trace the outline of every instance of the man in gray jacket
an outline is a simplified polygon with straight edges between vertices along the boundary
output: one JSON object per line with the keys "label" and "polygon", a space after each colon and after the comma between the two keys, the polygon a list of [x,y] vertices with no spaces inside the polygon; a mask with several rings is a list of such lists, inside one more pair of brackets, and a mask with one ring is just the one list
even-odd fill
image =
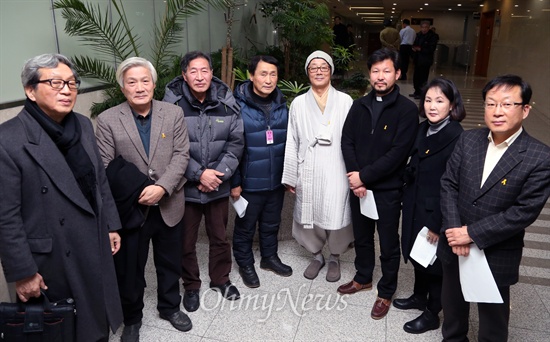
{"label": "man in gray jacket", "polygon": [[231,247],[226,237],[226,229],[228,218],[228,201],[230,193],[230,179],[238,167],[244,146],[243,123],[239,113],[239,108],[229,87],[213,75],[211,58],[198,50],[186,54],[181,61],[182,75],[177,77],[167,85],[164,101],[176,104],[183,108],[186,122],[189,129],[190,159],[185,175],[188,181],[185,185],[185,213],[183,219],[184,228],[182,236],[182,277],[185,290],[183,303],[186,310],[190,312],[196,311],[199,306],[199,292],[201,284],[196,248],[199,227],[203,214],[210,244],[209,249],[209,266],[210,288],[219,291],[227,300],[236,300],[240,298],[239,290],[228,280],[232,262],[231,255]]}

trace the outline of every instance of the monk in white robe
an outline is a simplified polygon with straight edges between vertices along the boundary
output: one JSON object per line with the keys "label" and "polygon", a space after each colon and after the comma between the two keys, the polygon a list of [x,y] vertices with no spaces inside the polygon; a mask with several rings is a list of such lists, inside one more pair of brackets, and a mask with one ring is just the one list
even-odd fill
{"label": "monk in white robe", "polygon": [[347,251],[353,240],[349,202],[349,192],[345,166],[341,150],[341,140],[342,128],[353,101],[350,96],[331,87],[330,78],[334,68],[332,58],[323,51],[316,51],[307,58],[305,68],[311,84],[310,90],[293,101],[290,108],[282,183],[296,196],[293,218],[292,233],[297,242],[314,255],[303,275],[309,279],[315,279],[325,264],[322,248],[327,244],[330,255],[328,262],[327,281],[334,282],[340,279],[339,255]]}

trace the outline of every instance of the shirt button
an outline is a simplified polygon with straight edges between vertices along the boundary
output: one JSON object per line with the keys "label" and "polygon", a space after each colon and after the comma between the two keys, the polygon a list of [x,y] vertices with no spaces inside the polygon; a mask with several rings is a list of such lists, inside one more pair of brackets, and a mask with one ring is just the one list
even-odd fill
{"label": "shirt button", "polygon": [[69,250],[66,251],[66,256],[69,257],[71,253],[71,251]]}
{"label": "shirt button", "polygon": [[60,225],[63,226],[65,221],[65,219],[64,218],[60,218],[59,221]]}
{"label": "shirt button", "polygon": [[48,188],[47,186],[43,186],[42,188],[41,186],[41,193],[42,193],[44,194],[48,192]]}
{"label": "shirt button", "polygon": [[152,174],[153,172],[152,168],[151,170],[150,168],[148,171],[149,174]]}

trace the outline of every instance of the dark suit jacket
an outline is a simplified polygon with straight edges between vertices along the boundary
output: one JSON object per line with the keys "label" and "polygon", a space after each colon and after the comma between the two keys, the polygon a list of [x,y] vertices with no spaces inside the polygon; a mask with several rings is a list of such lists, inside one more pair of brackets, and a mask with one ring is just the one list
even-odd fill
{"label": "dark suit jacket", "polygon": [[189,144],[187,128],[181,108],[172,104],[153,100],[151,124],[149,157],[145,151],[130,106],[125,102],[100,114],[97,120],[96,137],[105,168],[116,157],[121,156],[127,161],[136,165],[139,170],[165,189],[167,193],[159,202],[160,211],[164,221],[168,226],[175,226],[182,219],[184,212],[185,197],[183,187],[186,181],[184,175],[189,159]]}
{"label": "dark suit jacket", "polygon": [[77,327],[77,341],[97,341],[105,332],[103,328],[106,320],[114,330],[122,323],[122,312],[108,234],[109,230],[120,229],[120,223],[95,141],[92,124],[89,119],[77,114],[82,130],[81,142],[95,167],[97,183],[97,216],[80,189],[64,157],[52,140],[35,120],[24,109],[17,117],[0,125],[0,255],[7,281],[14,282],[31,276],[39,271],[48,287],[47,295],[52,302],[69,297],[74,298],[78,314]]}
{"label": "dark suit jacket", "polygon": [[470,236],[478,247],[484,251],[497,285],[508,286],[517,282],[522,252],[525,229],[537,219],[550,194],[550,148],[527,134],[524,130],[503,155],[481,189],[480,186],[488,143],[489,130],[485,128],[463,132],[449,161],[446,172],[442,178],[441,207],[443,215],[443,227],[437,254],[443,264],[453,262],[457,256],[452,253],[444,234],[445,229],[466,225]]}

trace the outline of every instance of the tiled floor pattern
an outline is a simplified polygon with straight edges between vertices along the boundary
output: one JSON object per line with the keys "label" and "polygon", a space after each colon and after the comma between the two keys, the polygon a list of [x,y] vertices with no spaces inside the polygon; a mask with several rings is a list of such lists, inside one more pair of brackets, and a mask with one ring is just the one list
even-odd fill
{"label": "tiled floor pattern", "polygon": [[[147,267],[147,287],[141,341],[227,341],[388,341],[420,341],[424,342],[441,341],[440,329],[419,335],[406,334],[402,329],[404,322],[415,318],[421,313],[417,310],[405,311],[392,308],[384,319],[377,321],[370,318],[370,310],[376,295],[376,290],[366,291],[351,296],[339,297],[336,291],[338,285],[350,280],[355,273],[353,249],[341,256],[342,279],[336,283],[330,283],[325,280],[326,266],[316,280],[306,280],[302,274],[309,261],[309,254],[293,240],[281,241],[279,247],[280,258],[294,268],[294,274],[286,279],[258,268],[260,256],[255,244],[256,266],[262,284],[258,289],[250,289],[244,286],[234,262],[231,278],[241,292],[242,298],[235,302],[227,301],[208,289],[208,245],[204,235],[198,245],[198,258],[201,262],[203,285],[201,292],[201,308],[196,312],[189,314],[195,327],[187,333],[178,332],[166,321],[160,319],[156,310],[156,276],[151,261]],[[510,341],[548,342],[550,338],[550,203],[547,203],[539,218],[526,231],[524,256],[520,270],[520,282],[511,288]],[[468,115],[463,122],[464,129],[483,127],[483,114],[480,88],[486,81],[464,78],[460,75],[453,79],[461,89]],[[548,118],[533,110],[529,120],[535,134],[528,128],[531,134],[548,144],[550,127]],[[404,297],[412,294],[413,270],[412,265],[402,263],[399,276],[399,284],[395,297]],[[474,303],[471,310],[470,341],[477,341],[477,311]],[[412,92],[411,81],[400,83],[402,94],[406,95]],[[381,277],[378,264],[374,276],[375,282]],[[118,341],[122,328],[109,340]]]}

